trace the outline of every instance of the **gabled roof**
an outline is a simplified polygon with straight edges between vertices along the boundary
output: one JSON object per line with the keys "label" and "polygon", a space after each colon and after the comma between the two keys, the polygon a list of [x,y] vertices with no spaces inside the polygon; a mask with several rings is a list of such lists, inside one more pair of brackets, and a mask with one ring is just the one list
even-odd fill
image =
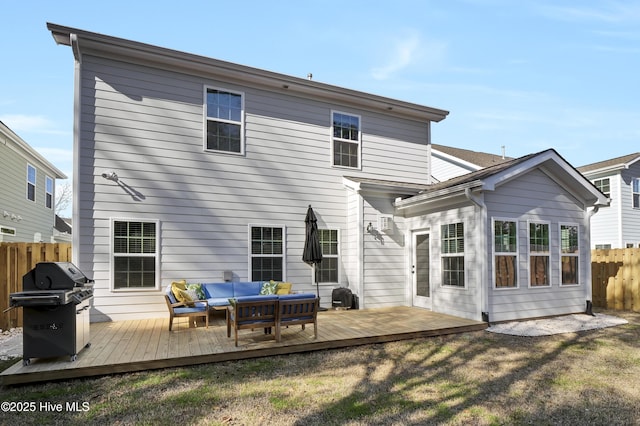
{"label": "gabled roof", "polygon": [[502,184],[536,168],[540,169],[552,177],[561,186],[581,200],[588,206],[597,205],[608,205],[609,201],[594,185],[565,160],[553,148],[544,151],[514,159],[438,183],[428,186],[420,194],[395,202],[396,207],[401,209],[433,200],[445,199],[457,195],[465,194],[469,195],[472,191],[492,191]]}
{"label": "gabled roof", "polygon": [[33,161],[37,160],[44,169],[56,179],[67,179],[66,175],[39,153],[1,121],[0,122],[0,141],[28,160],[29,161]]}
{"label": "gabled roof", "polygon": [[590,174],[598,172],[615,171],[629,168],[634,163],[640,160],[640,152],[630,154],[602,161],[578,167],[578,169],[581,173]]}
{"label": "gabled roof", "polygon": [[437,144],[432,144],[432,150],[435,150],[454,158],[461,160],[466,163],[477,166],[477,168],[481,168],[493,166],[493,165],[503,163],[512,159],[511,157],[504,157],[500,155],[470,150]]}
{"label": "gabled roof", "polygon": [[390,115],[414,120],[439,122],[449,115],[448,111],[339,87],[303,78],[299,78],[206,57],[128,40],[59,25],[47,22],[47,27],[51,32],[56,43],[71,47],[76,60],[81,61],[82,54],[89,54],[137,63],[213,78],[217,78],[274,91],[329,101]]}

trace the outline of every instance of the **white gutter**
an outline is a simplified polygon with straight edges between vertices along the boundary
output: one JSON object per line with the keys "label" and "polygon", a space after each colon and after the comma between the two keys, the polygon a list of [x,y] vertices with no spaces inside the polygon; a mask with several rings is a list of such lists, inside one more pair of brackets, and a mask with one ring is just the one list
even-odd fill
{"label": "white gutter", "polygon": [[480,263],[480,274],[481,278],[479,283],[480,299],[481,300],[479,308],[483,321],[489,322],[489,312],[488,287],[491,282],[488,276],[488,269],[487,265],[490,260],[490,252],[487,248],[486,242],[487,240],[487,210],[484,201],[473,194],[471,188],[465,188],[464,193],[466,198],[479,208],[480,212],[479,217],[479,228],[475,241],[475,245],[474,249],[476,254],[485,257]]}

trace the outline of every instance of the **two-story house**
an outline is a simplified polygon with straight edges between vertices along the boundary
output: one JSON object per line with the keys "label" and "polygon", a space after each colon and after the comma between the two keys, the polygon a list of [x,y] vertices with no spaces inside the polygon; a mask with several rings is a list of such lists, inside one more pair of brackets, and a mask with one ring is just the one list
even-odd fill
{"label": "two-story house", "polygon": [[[132,41],[48,23],[55,42],[70,47],[75,60],[75,92],[73,261],[96,282],[92,321],[167,316],[161,290],[178,278],[193,282],[222,281],[225,277],[245,281],[275,280],[292,282],[296,290],[315,291],[317,278],[322,305],[328,306],[333,288],[346,285],[360,297],[360,307],[417,306],[468,318],[502,320],[582,311],[590,296],[589,237],[588,209],[607,200],[553,149],[508,161],[437,184],[431,177],[431,126],[447,117],[448,111]],[[315,210],[324,257],[316,272],[302,261],[307,206]]]}
{"label": "two-story house", "polygon": [[592,248],[601,249],[640,247],[640,152],[631,154],[594,163],[579,167],[578,170],[586,177],[611,200],[609,207],[601,210],[592,218],[591,241]]}
{"label": "two-story house", "polygon": [[0,177],[3,183],[0,187],[0,242],[50,242],[54,241],[55,213],[55,179],[66,179],[66,175],[48,161],[0,120]]}

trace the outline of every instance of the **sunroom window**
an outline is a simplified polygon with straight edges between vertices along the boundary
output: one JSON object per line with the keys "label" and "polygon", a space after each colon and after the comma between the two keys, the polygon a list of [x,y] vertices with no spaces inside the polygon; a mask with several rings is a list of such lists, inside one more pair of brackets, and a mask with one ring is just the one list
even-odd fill
{"label": "sunroom window", "polygon": [[561,285],[574,285],[579,284],[579,250],[578,225],[560,225],[561,249]]}
{"label": "sunroom window", "polygon": [[529,240],[530,262],[530,285],[533,287],[546,286],[550,286],[549,265],[549,223],[529,223]]}
{"label": "sunroom window", "polygon": [[495,288],[513,288],[517,287],[517,225],[515,221],[503,220],[494,220],[494,251],[495,257],[494,261],[495,273]]}

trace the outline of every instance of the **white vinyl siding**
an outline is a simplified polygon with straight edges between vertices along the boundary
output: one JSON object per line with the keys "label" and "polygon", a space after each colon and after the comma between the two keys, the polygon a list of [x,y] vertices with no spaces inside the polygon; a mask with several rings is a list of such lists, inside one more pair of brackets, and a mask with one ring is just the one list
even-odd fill
{"label": "white vinyl siding", "polygon": [[[346,244],[341,247],[341,259],[352,264],[351,271],[358,273],[357,245],[349,243],[346,234],[348,213],[343,177],[345,169],[332,167],[328,161],[331,124],[328,119],[335,105],[253,87],[240,86],[221,81],[99,58],[84,54],[82,66],[83,113],[80,124],[81,138],[78,155],[79,217],[78,268],[94,273],[96,297],[92,320],[127,319],[166,315],[166,307],[161,294],[151,298],[147,293],[129,293],[126,299],[109,291],[109,217],[134,217],[157,218],[162,222],[160,285],[164,287],[174,280],[186,279],[191,282],[219,282],[228,269],[237,281],[250,281],[248,224],[286,225],[285,276],[297,291],[316,292],[312,269],[301,260],[304,243],[304,217],[309,204],[313,205],[322,228],[338,229]],[[424,122],[400,119],[377,112],[354,110],[367,124],[362,136],[367,142],[360,164],[359,176],[427,184],[427,127]],[[203,155],[203,87],[216,87],[244,95],[244,155]],[[104,170],[115,170],[125,186],[100,178]],[[356,288],[362,281],[346,281],[346,266],[340,273],[340,284]],[[320,284],[321,300],[329,301],[333,286]],[[385,290],[377,287],[373,292],[377,300],[384,301]],[[393,270],[404,273],[401,256]],[[399,282],[400,300],[402,304],[403,281]],[[394,289],[393,303],[398,304]]]}
{"label": "white vinyl siding", "polygon": [[[490,191],[484,195],[489,217],[513,218],[518,223],[518,260],[519,268],[518,287],[507,291],[490,288],[488,296],[489,309],[492,313],[491,321],[498,321],[558,315],[569,313],[584,312],[587,298],[588,280],[590,276],[590,264],[583,261],[579,263],[578,278],[581,285],[561,285],[560,224],[578,225],[579,251],[580,260],[590,258],[589,237],[584,224],[584,208],[576,202],[575,197],[569,193],[543,172],[537,170],[526,174],[501,186],[499,191]],[[529,223],[549,223],[549,286],[529,287],[530,276]],[[492,262],[489,279],[495,274]],[[607,209],[602,208],[591,220]],[[525,192],[527,197],[521,197]]]}

